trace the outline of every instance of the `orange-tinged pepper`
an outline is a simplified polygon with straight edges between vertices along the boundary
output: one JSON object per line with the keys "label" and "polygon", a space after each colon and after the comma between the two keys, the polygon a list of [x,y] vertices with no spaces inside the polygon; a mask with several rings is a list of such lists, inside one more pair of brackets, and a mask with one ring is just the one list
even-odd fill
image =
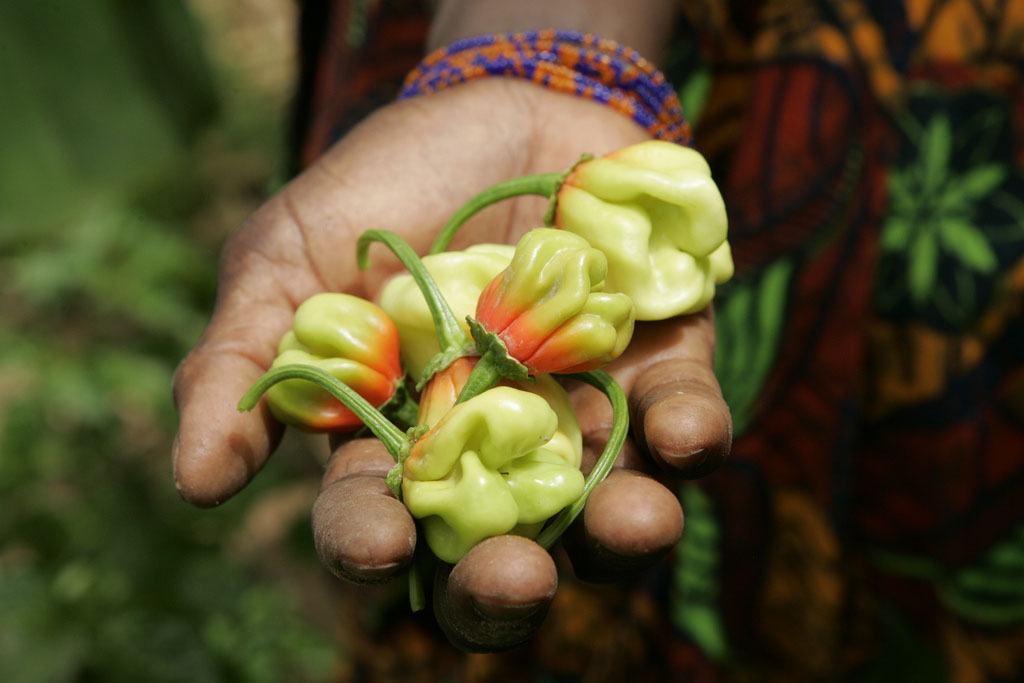
{"label": "orange-tinged pepper", "polygon": [[476,212],[497,201],[528,194],[546,196],[550,201],[545,223],[578,234],[608,258],[605,292],[623,292],[633,300],[636,320],[660,320],[701,310],[711,302],[717,286],[733,276],[732,254],[726,238],[727,216],[723,200],[705,160],[696,150],[663,140],[648,140],[596,158],[587,155],[566,173],[549,173],[515,178],[493,185],[466,202],[443,227],[431,249],[431,254],[443,251],[459,227]]}
{"label": "orange-tinged pepper", "polygon": [[[394,396],[403,376],[399,353],[399,340],[397,328],[387,315],[373,303],[351,295],[339,293],[320,293],[303,302],[294,315],[293,328],[282,337],[272,368],[295,364],[311,365],[325,370],[351,388],[375,407],[381,407]],[[312,432],[348,432],[357,430],[363,423],[350,409],[314,383],[293,379],[278,383],[267,391],[267,401],[273,415],[282,422]]]}
{"label": "orange-tinged pepper", "polygon": [[607,274],[607,258],[578,235],[550,228],[538,228],[526,234],[518,244],[510,265],[486,286],[477,304],[476,320],[486,331],[494,334],[504,343],[509,355],[524,365],[531,374],[582,372],[605,365],[623,352],[630,341],[634,324],[633,304],[626,295],[601,291]]}

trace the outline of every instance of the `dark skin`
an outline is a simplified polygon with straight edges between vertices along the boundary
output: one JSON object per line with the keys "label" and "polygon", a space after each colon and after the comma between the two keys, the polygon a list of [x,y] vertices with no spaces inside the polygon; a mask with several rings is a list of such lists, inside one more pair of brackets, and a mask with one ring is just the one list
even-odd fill
{"label": "dark skin", "polygon": [[[602,154],[648,138],[647,133],[625,117],[598,104],[555,93],[526,82],[493,79],[390,105],[372,115],[257,211],[229,240],[222,255],[217,304],[205,333],[179,368],[173,387],[181,423],[173,451],[175,481],[183,498],[204,508],[226,501],[258,472],[280,440],[282,429],[262,403],[251,413],[236,412],[237,400],[269,366],[299,302],[320,291],[345,291],[372,299],[400,265],[378,244],[372,252],[374,265],[364,273],[355,267],[355,239],[366,229],[395,230],[423,253],[442,224],[465,199],[485,187],[511,177],[568,168],[583,152]],[[667,483],[709,472],[727,455],[731,442],[731,419],[712,371],[714,325],[710,309],[699,314],[638,325],[630,349],[608,369],[629,396],[633,433],[611,476],[595,490],[582,516],[563,540],[577,574],[587,580],[614,581],[663,558],[681,536],[684,516]],[[349,581],[384,581],[405,571],[416,543],[415,525],[402,504],[389,493],[382,480],[393,460],[375,440],[348,440],[336,446],[311,516],[318,552],[326,566]],[[539,627],[557,587],[557,572],[549,554],[527,538],[501,537],[480,544],[454,567],[443,566],[435,582],[434,605],[436,618],[456,645],[470,651],[496,651],[521,643]],[[463,227],[452,249],[483,241],[511,243],[540,222],[545,201],[529,197],[488,208]],[[585,471],[600,452],[611,422],[607,399],[591,387],[573,384],[569,387],[585,437]]]}

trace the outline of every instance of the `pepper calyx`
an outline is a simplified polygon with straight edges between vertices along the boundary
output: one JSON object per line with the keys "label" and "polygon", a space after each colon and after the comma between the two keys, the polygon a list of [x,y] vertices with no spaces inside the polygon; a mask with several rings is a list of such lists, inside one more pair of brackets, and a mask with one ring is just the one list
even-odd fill
{"label": "pepper calyx", "polygon": [[474,343],[470,342],[461,347],[451,346],[444,348],[429,361],[424,368],[420,378],[416,385],[417,392],[422,390],[433,376],[447,368],[459,358],[478,355]]}
{"label": "pepper calyx", "polygon": [[467,315],[467,321],[476,344],[476,352],[480,355],[480,359],[474,367],[456,401],[457,405],[495,386],[503,379],[520,380],[529,378],[529,372],[526,366],[510,355],[504,342],[497,334],[488,331],[480,322]]}
{"label": "pepper calyx", "polygon": [[403,501],[402,485],[405,462],[408,458],[414,444],[429,431],[429,426],[425,424],[418,424],[407,428],[405,436],[405,443],[395,456],[396,463],[388,472],[385,479],[386,484],[399,501]]}
{"label": "pepper calyx", "polygon": [[466,318],[476,345],[477,352],[482,357],[490,353],[493,361],[497,366],[503,378],[512,379],[526,379],[529,375],[527,367],[508,353],[506,343],[495,333],[488,330],[480,323],[471,317]]}
{"label": "pepper calyx", "polygon": [[402,499],[402,495],[403,463],[396,463],[388,472],[385,479],[386,485],[400,502]]}

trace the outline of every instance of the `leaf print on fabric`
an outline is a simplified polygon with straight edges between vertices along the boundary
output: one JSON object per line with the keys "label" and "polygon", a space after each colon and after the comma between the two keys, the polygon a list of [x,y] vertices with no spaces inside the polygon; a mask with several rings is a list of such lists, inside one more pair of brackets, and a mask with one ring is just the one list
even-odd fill
{"label": "leaf print on fabric", "polygon": [[757,399],[777,354],[793,265],[790,260],[778,260],[753,276],[734,281],[725,287],[715,304],[716,312],[717,346],[714,369],[733,417],[734,436],[742,435],[753,418]]}
{"label": "leaf print on fabric", "polygon": [[938,597],[952,612],[967,620],[977,624],[998,625],[1024,622],[1024,525],[1021,525],[974,563],[951,572],[934,559],[884,551],[873,553],[873,562],[884,570],[894,574],[924,579],[934,584]]}
{"label": "leaf print on fabric", "polygon": [[911,296],[917,302],[924,301],[932,290],[937,274],[938,251],[935,236],[930,233],[924,233],[917,236],[910,248],[910,262],[908,272],[908,284]]}
{"label": "leaf print on fabric", "polygon": [[926,92],[913,98],[909,116],[901,121],[905,139],[899,162],[888,172],[888,208],[879,236],[880,257],[875,309],[884,317],[917,319],[949,332],[970,323],[983,309],[997,284],[999,267],[1018,255],[1024,245],[1023,214],[1014,199],[1024,186],[1024,181],[1011,170],[1011,139],[1005,102],[974,93],[939,101]]}
{"label": "leaf print on fabric", "polygon": [[686,512],[686,530],[678,547],[673,571],[670,604],[672,620],[677,627],[697,644],[709,658],[722,662],[727,656],[728,648],[719,609],[718,556],[719,529],[711,501],[696,484],[685,484],[680,491],[681,502]]}
{"label": "leaf print on fabric", "polygon": [[907,284],[912,300],[919,305],[925,304],[933,293],[938,275],[940,247],[964,266],[982,273],[991,273],[996,264],[995,256],[983,233],[972,224],[973,202],[983,198],[1002,180],[1002,168],[989,166],[973,169],[962,177],[953,176],[949,167],[952,142],[949,119],[942,114],[932,119],[922,136],[919,164],[891,174],[889,184],[893,212],[882,227],[881,246],[886,250],[906,249],[908,253]]}
{"label": "leaf print on fabric", "polygon": [[962,262],[974,270],[983,273],[990,273],[995,269],[997,262],[995,253],[982,232],[964,218],[957,216],[951,216],[938,219],[938,236],[940,241],[947,250],[958,252]]}

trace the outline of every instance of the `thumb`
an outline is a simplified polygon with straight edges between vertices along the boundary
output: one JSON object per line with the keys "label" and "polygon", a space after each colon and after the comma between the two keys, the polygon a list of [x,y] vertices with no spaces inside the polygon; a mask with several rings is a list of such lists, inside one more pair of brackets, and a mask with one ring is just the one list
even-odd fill
{"label": "thumb", "polygon": [[172,450],[175,485],[185,499],[204,508],[222,503],[247,484],[266,461],[282,435],[282,426],[271,416],[264,401],[252,411],[241,414],[236,407],[240,398],[272,363],[280,338],[289,327],[298,301],[323,288],[306,268],[291,266],[300,255],[296,245],[277,238],[290,220],[280,201],[271,201],[249,219],[223,249],[217,302],[213,316],[199,341],[179,366],[174,376],[173,393],[179,416],[179,428]]}

